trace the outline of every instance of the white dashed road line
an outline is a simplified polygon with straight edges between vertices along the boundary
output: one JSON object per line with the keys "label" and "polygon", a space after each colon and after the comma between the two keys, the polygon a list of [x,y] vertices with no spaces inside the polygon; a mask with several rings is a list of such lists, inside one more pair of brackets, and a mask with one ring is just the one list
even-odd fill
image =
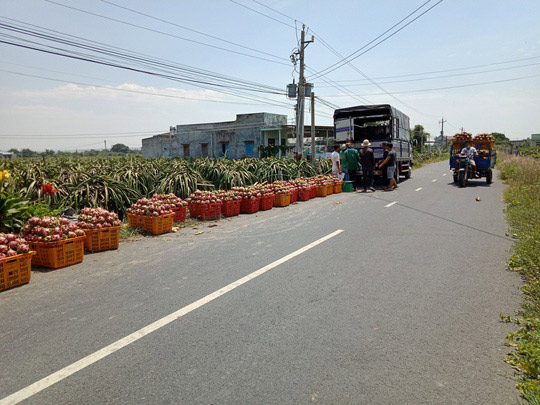
{"label": "white dashed road line", "polygon": [[448,174],[444,173],[443,176],[446,176]]}
{"label": "white dashed road line", "polygon": [[57,383],[85,368],[157,330],[229,292],[276,267],[343,232],[343,230],[337,230],[249,274],[218,290],[160,319],[97,351],[14,393],[4,398],[0,399],[0,405],[16,404],[29,398],[52,385]]}
{"label": "white dashed road line", "polygon": [[386,205],[385,207],[387,208],[392,206],[397,203],[397,201],[393,201],[395,202],[392,202]]}
{"label": "white dashed road line", "polygon": [[438,179],[433,179],[432,182],[436,182],[437,180]]}
{"label": "white dashed road line", "polygon": [[422,190],[422,187],[420,187],[415,190],[416,192]]}

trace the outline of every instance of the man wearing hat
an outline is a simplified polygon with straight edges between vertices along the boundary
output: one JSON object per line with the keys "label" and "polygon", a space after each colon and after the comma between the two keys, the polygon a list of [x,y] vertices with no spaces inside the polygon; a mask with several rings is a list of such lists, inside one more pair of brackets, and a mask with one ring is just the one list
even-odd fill
{"label": "man wearing hat", "polygon": [[362,149],[359,150],[360,160],[362,168],[363,178],[363,184],[364,192],[367,192],[367,188],[369,187],[370,191],[374,192],[375,190],[373,186],[374,180],[374,174],[375,162],[373,149],[369,148],[371,144],[368,139],[365,139],[362,144]]}

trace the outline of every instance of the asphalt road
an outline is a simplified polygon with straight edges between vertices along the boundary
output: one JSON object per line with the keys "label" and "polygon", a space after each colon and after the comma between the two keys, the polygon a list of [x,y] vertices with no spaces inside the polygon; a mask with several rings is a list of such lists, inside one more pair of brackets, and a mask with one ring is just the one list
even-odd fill
{"label": "asphalt road", "polygon": [[512,242],[507,237],[501,197],[504,187],[498,179],[489,187],[480,179],[464,190],[453,185],[446,161],[420,168],[394,192],[342,193],[260,213],[205,223],[175,233],[121,244],[119,250],[85,255],[83,264],[53,271],[33,271],[30,284],[0,293],[0,404],[7,403],[6,397],[32,404],[161,403],[217,404],[306,403],[359,404],[417,404],[454,403],[505,404],[520,403],[511,368],[502,361],[508,349],[501,343],[514,326],[499,322],[499,313],[512,314],[519,308],[521,279],[504,268]]}

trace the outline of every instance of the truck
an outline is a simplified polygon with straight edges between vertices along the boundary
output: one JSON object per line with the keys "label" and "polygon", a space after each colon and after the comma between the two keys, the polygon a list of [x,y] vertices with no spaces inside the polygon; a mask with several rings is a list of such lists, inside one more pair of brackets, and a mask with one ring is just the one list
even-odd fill
{"label": "truck", "polygon": [[[383,156],[382,143],[392,143],[396,154],[396,165],[395,178],[398,183],[400,176],[410,179],[413,165],[413,149],[411,141],[409,117],[389,104],[366,105],[337,109],[334,113],[334,135],[336,144],[352,143],[354,147],[359,150],[364,139],[368,139],[374,152],[376,162],[382,160]],[[381,175],[381,171],[376,170],[374,175]]]}

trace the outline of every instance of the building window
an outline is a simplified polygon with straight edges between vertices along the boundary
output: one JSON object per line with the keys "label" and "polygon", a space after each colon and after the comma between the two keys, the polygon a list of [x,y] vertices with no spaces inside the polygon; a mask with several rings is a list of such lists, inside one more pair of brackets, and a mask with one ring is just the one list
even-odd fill
{"label": "building window", "polygon": [[245,153],[246,157],[253,157],[254,155],[254,142],[252,141],[245,141]]}
{"label": "building window", "polygon": [[229,148],[229,143],[227,142],[228,143],[224,143],[220,144],[222,145],[222,155],[225,156],[228,154]]}
{"label": "building window", "polygon": [[202,156],[207,157],[208,157],[208,143],[202,143],[201,146],[201,152]]}
{"label": "building window", "polygon": [[186,157],[190,157],[190,145],[188,144],[183,144],[183,156]]}
{"label": "building window", "polygon": [[269,138],[268,141],[268,145],[275,145],[276,143],[276,139],[272,138]]}

